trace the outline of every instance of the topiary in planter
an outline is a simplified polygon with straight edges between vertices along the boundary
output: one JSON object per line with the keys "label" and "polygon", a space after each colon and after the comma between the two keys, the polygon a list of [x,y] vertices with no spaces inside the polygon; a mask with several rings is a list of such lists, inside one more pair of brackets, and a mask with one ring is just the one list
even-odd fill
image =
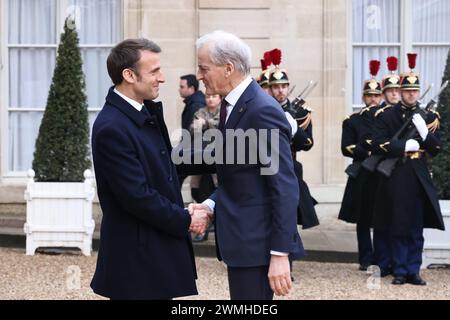
{"label": "topiary in planter", "polygon": [[56,64],[49,93],[45,112],[39,129],[39,133],[36,143],[32,167],[36,174],[36,181],[45,182],[80,182],[84,180],[83,172],[91,166],[89,155],[89,127],[84,75],[82,69],[82,62],[77,31],[71,18],[67,18],[58,49]]}

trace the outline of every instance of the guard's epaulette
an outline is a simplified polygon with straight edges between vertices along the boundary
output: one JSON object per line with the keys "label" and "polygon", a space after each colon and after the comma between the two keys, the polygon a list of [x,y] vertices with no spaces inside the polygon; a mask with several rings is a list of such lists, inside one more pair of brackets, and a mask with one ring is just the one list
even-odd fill
{"label": "guard's epaulette", "polygon": [[377,117],[387,109],[392,108],[392,105],[388,105],[380,109],[375,113],[375,117]]}
{"label": "guard's epaulette", "polygon": [[311,123],[312,119],[312,115],[310,111],[309,110],[305,117],[297,118],[296,121],[301,124],[298,125],[304,130],[306,130]]}
{"label": "guard's epaulette", "polygon": [[436,114],[436,118],[435,119],[432,123],[426,125],[431,133],[435,133],[436,131],[436,130],[440,129],[440,116],[437,112],[433,111],[430,111],[435,114]]}
{"label": "guard's epaulette", "polygon": [[370,110],[370,108],[369,107],[365,107],[361,109],[359,113],[360,115],[361,113],[361,115]]}
{"label": "guard's epaulette", "polygon": [[430,112],[436,115],[439,120],[441,120],[441,116],[440,113],[434,110],[430,110]]}
{"label": "guard's epaulette", "polygon": [[346,119],[345,117],[344,121],[348,120],[352,117],[358,115],[359,115],[360,112],[355,112],[351,114],[346,116]]}

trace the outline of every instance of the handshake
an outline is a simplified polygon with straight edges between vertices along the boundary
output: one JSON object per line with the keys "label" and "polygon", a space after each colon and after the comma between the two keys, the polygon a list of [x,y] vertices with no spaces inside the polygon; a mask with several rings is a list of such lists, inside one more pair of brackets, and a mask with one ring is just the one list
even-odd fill
{"label": "handshake", "polygon": [[191,215],[191,223],[189,231],[195,234],[203,234],[206,230],[211,222],[213,218],[214,214],[208,206],[204,204],[197,204],[192,203],[188,207],[189,214]]}

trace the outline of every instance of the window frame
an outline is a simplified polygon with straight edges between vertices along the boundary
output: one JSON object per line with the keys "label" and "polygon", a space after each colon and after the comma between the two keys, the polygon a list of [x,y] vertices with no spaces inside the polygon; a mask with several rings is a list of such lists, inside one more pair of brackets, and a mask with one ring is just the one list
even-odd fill
{"label": "window frame", "polygon": [[347,69],[346,94],[347,112],[350,113],[357,111],[362,107],[362,104],[353,104],[353,56],[354,48],[359,47],[377,47],[382,46],[389,47],[400,47],[399,67],[403,70],[407,70],[408,64],[406,57],[408,52],[413,52],[413,48],[418,46],[427,47],[450,47],[450,42],[413,42],[413,0],[400,0],[400,43],[353,43],[353,0],[347,0],[347,53],[347,63],[348,67]]}
{"label": "window frame", "polygon": [[[11,112],[45,112],[45,105],[41,108],[9,108],[9,50],[12,48],[53,48],[56,52],[60,42],[60,38],[67,14],[67,10],[69,6],[69,0],[56,0],[56,21],[55,25],[56,31],[56,44],[10,44],[8,36],[9,20],[7,15],[8,9],[8,0],[0,0],[0,15],[2,19],[0,19],[0,149],[1,153],[0,162],[0,181],[10,183],[24,183],[27,178],[27,171],[13,171],[9,170],[9,121]],[[119,39],[123,39],[124,35],[125,0],[119,0],[120,15],[119,28]],[[92,48],[113,48],[115,44],[79,44],[80,50]],[[102,106],[88,107],[88,113],[90,114],[101,111]]]}

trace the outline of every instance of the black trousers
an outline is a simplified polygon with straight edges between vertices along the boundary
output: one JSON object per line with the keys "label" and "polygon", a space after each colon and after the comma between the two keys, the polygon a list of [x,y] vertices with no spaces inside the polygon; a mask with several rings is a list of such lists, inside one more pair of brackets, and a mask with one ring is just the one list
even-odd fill
{"label": "black trousers", "polygon": [[273,300],[273,292],[269,285],[268,272],[269,266],[262,266],[258,267],[251,267],[247,268],[235,267],[228,267],[228,277],[231,300]]}

